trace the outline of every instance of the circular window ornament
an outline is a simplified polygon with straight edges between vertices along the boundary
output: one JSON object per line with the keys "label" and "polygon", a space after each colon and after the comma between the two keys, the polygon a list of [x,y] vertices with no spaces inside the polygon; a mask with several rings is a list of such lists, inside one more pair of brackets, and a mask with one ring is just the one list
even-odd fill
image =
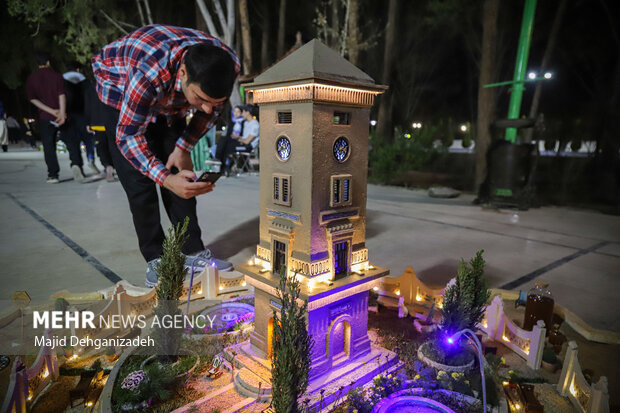
{"label": "circular window ornament", "polygon": [[277,139],[276,144],[276,152],[279,159],[286,162],[289,158],[291,153],[291,145],[290,141],[287,137],[283,136]]}
{"label": "circular window ornament", "polygon": [[350,153],[350,146],[348,140],[344,137],[339,137],[334,143],[333,149],[333,153],[336,160],[341,163],[346,161]]}

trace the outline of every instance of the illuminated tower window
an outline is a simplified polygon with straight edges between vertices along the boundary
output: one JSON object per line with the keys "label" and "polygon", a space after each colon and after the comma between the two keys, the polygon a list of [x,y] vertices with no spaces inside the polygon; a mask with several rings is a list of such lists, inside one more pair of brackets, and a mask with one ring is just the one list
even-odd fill
{"label": "illuminated tower window", "polygon": [[331,177],[331,189],[330,206],[333,207],[347,206],[352,204],[351,190],[352,176],[350,175],[336,175]]}
{"label": "illuminated tower window", "polygon": [[273,200],[275,204],[287,206],[291,206],[291,175],[273,174]]}

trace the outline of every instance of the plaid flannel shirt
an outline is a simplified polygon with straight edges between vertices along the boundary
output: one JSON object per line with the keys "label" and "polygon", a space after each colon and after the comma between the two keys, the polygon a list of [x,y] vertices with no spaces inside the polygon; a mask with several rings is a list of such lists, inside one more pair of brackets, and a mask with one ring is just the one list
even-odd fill
{"label": "plaid flannel shirt", "polygon": [[[145,134],[148,124],[153,121],[157,115],[165,115],[169,120],[173,117],[185,116],[191,108],[182,91],[180,78],[178,71],[188,47],[200,43],[206,43],[225,49],[231,56],[235,64],[236,74],[240,71],[239,60],[231,50],[217,39],[196,30],[162,25],[150,25],[139,29],[121,38],[106,46],[92,58],[92,66],[96,81],[97,92],[100,100],[105,104],[113,107],[120,111],[120,116],[116,131],[116,143],[124,157],[130,161],[134,167],[160,185],[170,173],[165,166],[148,148]],[[224,102],[214,107],[211,115],[198,111],[192,118],[183,134],[176,142],[176,146],[186,151],[190,152],[199,139],[214,125],[224,106]]]}

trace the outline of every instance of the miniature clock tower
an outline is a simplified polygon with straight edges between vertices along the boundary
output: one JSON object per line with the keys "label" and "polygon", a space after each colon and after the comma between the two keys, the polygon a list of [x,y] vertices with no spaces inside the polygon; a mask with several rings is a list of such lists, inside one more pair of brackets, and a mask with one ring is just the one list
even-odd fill
{"label": "miniature clock tower", "polygon": [[301,298],[308,301],[308,329],[314,343],[310,378],[313,379],[369,354],[371,347],[367,332],[368,291],[379,284],[379,279],[390,272],[386,269],[370,265],[368,250],[365,245],[369,114],[374,98],[386,88],[375,84],[372,78],[317,40],[313,40],[294,52],[260,75],[246,89],[249,101],[260,106],[260,240],[255,258],[249,265],[236,266],[255,289],[255,329],[250,341],[255,353],[268,357],[271,352],[272,314],[281,307],[276,293],[280,273],[302,277]]}

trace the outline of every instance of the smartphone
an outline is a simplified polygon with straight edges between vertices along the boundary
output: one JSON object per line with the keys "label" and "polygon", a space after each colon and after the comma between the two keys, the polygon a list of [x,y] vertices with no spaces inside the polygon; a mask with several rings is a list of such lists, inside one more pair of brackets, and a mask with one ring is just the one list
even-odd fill
{"label": "smartphone", "polygon": [[196,182],[209,182],[214,184],[220,177],[221,173],[217,172],[213,172],[207,171],[203,173],[196,179]]}

